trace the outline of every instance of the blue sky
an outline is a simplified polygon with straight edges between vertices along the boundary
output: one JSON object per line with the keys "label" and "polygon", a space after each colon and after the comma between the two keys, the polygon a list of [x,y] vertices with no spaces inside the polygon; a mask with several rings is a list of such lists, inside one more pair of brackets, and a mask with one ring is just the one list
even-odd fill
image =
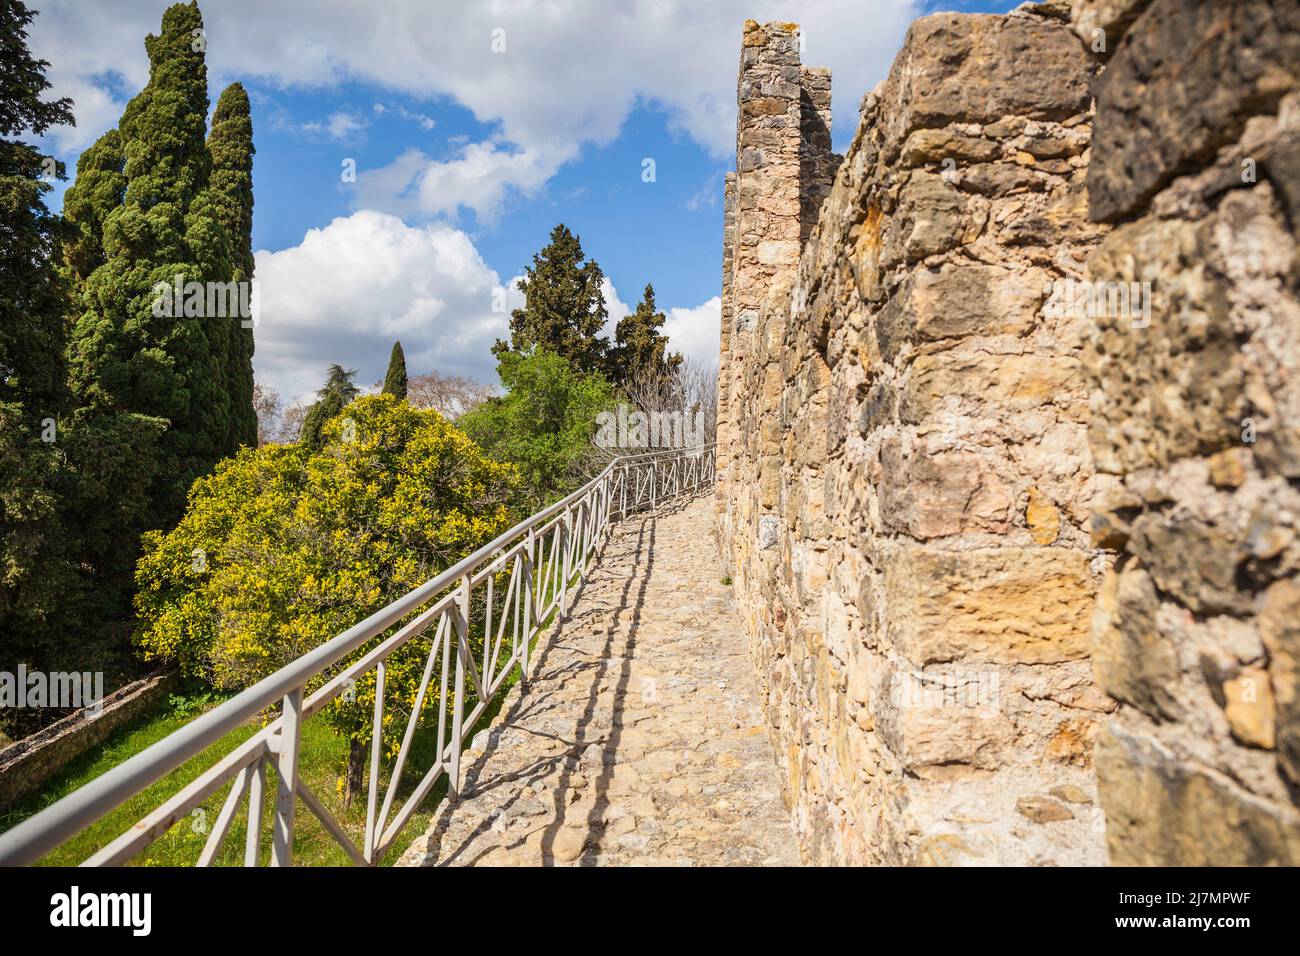
{"label": "blue sky", "polygon": [[[255,366],[258,376],[288,399],[308,397],[331,361],[357,367],[365,384],[381,377],[393,338],[402,338],[412,374],[431,369],[493,381],[490,342],[505,329],[501,294],[561,220],[574,230],[609,277],[612,318],[635,306],[645,282],[653,282],[674,343],[699,362],[716,360],[723,176],[734,164],[734,82],[743,19],[795,19],[806,28],[805,63],[833,68],[834,144],[841,152],[852,137],[858,101],[885,74],[910,20],[932,11],[1004,12],[1016,4],[888,0],[787,3],[773,0],[695,4],[680,0],[482,4],[388,0],[362,5],[346,0],[206,0],[204,10],[212,100],[233,79],[244,83],[252,97],[256,148],[254,237],[261,297]],[[50,135],[48,145],[71,166],[84,147],[115,123],[125,102],[148,78],[142,38],[158,24],[166,3],[143,0],[90,4],[73,0],[37,0],[32,47],[50,62],[55,93],[73,96],[79,126]],[[340,181],[345,160],[355,160],[357,183]],[[655,163],[655,182],[641,178],[645,159]]]}

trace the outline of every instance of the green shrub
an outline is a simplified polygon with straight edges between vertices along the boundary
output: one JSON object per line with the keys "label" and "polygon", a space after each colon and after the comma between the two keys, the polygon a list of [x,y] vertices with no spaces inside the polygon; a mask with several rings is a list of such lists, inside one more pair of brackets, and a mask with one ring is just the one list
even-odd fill
{"label": "green shrub", "polygon": [[[471,440],[433,411],[418,410],[385,394],[358,398],[322,427],[322,448],[316,453],[301,445],[270,445],[242,451],[192,487],[185,516],[173,531],[147,533],[137,575],[138,643],[146,659],[175,661],[186,675],[200,676],[221,692],[244,688],[324,642],[423,583],[509,528],[514,519],[507,505],[518,480],[512,467],[489,460]],[[385,747],[395,753],[417,691],[428,642],[414,641],[393,654],[386,663]],[[373,670],[323,712],[326,719],[354,743],[348,783],[359,779],[359,755],[370,737],[374,690]],[[431,694],[424,707],[438,706]]]}

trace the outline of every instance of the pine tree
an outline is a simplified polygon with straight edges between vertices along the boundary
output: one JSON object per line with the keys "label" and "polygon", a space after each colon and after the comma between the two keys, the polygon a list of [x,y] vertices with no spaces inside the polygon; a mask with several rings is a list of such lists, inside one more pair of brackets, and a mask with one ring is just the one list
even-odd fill
{"label": "pine tree", "polygon": [[383,385],[382,392],[393,396],[400,400],[406,400],[408,387],[406,366],[403,352],[400,341],[396,341],[393,347]]}
{"label": "pine tree", "polygon": [[318,393],[318,401],[312,405],[304,417],[299,442],[314,450],[321,446],[321,431],[326,422],[335,417],[359,395],[359,390],[354,383],[355,369],[346,370],[336,364],[330,366],[326,381]]}
{"label": "pine tree", "polygon": [[513,311],[510,325],[511,339],[509,343],[498,340],[492,350],[499,358],[507,351],[523,352],[539,348],[559,354],[581,372],[604,371],[609,342],[600,334],[608,315],[602,288],[603,272],[594,260],[586,260],[579,238],[559,223],[551,232],[549,244],[533,257],[533,262],[517,285],[526,298],[524,307]]}
{"label": "pine tree", "polygon": [[[242,84],[235,83],[226,88],[218,99],[207,144],[213,162],[210,186],[217,196],[218,216],[232,244],[233,281],[243,283],[253,279],[252,224],[253,211],[252,162],[254,151],[250,103]],[[257,418],[253,401],[253,329],[236,315],[227,321],[229,337],[225,379],[231,402],[231,432],[227,440],[227,453],[232,454],[240,445],[256,446],[258,442]]]}
{"label": "pine tree", "polygon": [[652,284],[647,283],[642,300],[633,312],[618,322],[615,330],[616,342],[610,352],[609,375],[617,385],[637,380],[656,380],[668,375],[682,363],[683,359],[679,353],[667,354],[668,338],[659,332],[666,320],[666,314],[656,310],[655,295]]}

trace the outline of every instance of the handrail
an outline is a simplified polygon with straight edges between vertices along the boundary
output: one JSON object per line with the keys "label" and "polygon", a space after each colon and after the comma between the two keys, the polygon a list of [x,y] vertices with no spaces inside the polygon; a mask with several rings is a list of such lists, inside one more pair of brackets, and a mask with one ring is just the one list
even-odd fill
{"label": "handrail", "polygon": [[[245,865],[256,865],[261,853],[261,806],[266,762],[274,762],[279,775],[271,853],[273,866],[291,863],[294,808],[299,797],[356,862],[374,866],[445,770],[451,799],[459,793],[459,752],[464,740],[516,663],[526,681],[531,642],[558,608],[560,620],[567,616],[569,587],[584,577],[588,561],[604,540],[611,520],[707,485],[715,477],[713,445],[619,457],[574,493],[526,518],[445,571],[110,770],[0,836],[0,865],[29,865],[280,700],[282,714],[85,863],[117,865],[135,856],[229,780],[234,781],[198,863],[212,863],[246,795],[249,811]],[[376,808],[382,734],[372,733],[365,847],[360,850],[297,776],[297,754],[302,724],[365,672],[376,670],[375,728],[382,725],[384,660],[430,628],[435,636],[381,813]],[[385,828],[440,653],[437,760],[411,796]],[[425,610],[303,700],[309,682],[421,607]],[[475,585],[486,584],[481,667],[470,647],[471,609]],[[494,581],[511,563],[510,578],[493,635]],[[455,673],[450,739],[445,734],[447,694],[453,642]],[[479,699],[472,711],[465,713],[467,671]],[[496,667],[511,621],[510,654]]]}

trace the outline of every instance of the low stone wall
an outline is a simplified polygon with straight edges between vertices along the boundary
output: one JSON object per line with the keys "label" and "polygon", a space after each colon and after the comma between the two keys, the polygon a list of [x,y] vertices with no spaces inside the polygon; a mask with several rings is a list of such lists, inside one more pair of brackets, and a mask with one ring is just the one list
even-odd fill
{"label": "low stone wall", "polygon": [[1122,706],[1098,739],[1096,758],[1110,857],[1115,864],[1300,864],[1300,491],[1300,268],[1296,236],[1300,216],[1300,6],[1292,0],[1078,2],[1073,18],[1081,39],[1109,57],[1099,81],[1089,203],[1094,219],[1118,223],[1087,261],[1094,281],[1150,283],[1150,324],[1101,315],[1087,341],[1085,368],[1092,395],[1091,445],[1098,470],[1123,480],[1095,503],[1094,528],[1122,554],[1102,589],[1092,647],[1098,680]]}
{"label": "low stone wall", "polygon": [[37,791],[47,780],[70,762],[104,741],[117,729],[155,710],[175,685],[174,674],[157,673],[125,686],[104,697],[99,715],[91,716],[84,708],[29,736],[17,741],[0,751],[0,810],[6,809],[21,797]]}

